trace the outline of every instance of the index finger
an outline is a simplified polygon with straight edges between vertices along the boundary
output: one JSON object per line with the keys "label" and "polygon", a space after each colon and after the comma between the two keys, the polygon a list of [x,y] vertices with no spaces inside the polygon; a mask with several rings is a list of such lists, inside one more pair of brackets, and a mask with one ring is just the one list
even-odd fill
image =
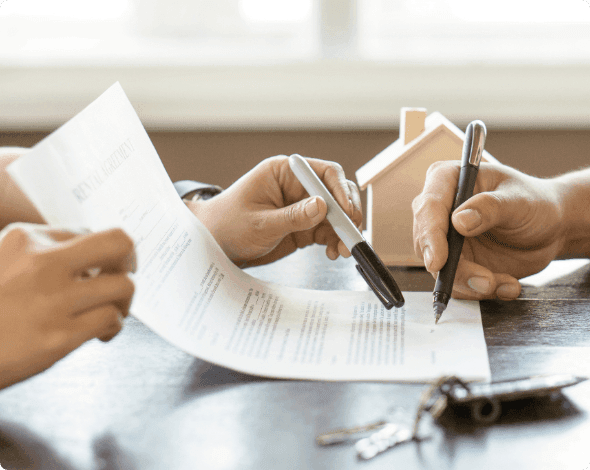
{"label": "index finger", "polygon": [[54,246],[59,242],[63,242],[74,238],[80,235],[89,233],[89,231],[76,230],[67,228],[60,228],[53,226],[36,225],[38,226],[32,228],[29,233],[32,239],[38,247],[49,247]]}
{"label": "index finger", "polygon": [[322,181],[346,214],[351,218],[354,216],[355,206],[352,193],[343,169],[339,163],[304,157]]}
{"label": "index finger", "polygon": [[33,242],[38,247],[48,247],[55,246],[57,242],[68,240],[80,234],[89,233],[89,230],[80,229],[76,229],[69,227],[60,227],[51,225],[23,222],[18,222],[7,225],[0,233],[0,238],[4,237],[8,232],[15,229],[19,229],[27,234],[28,239]]}
{"label": "index finger", "polygon": [[66,258],[68,268],[73,275],[82,275],[91,269],[98,268],[103,272],[135,271],[135,259],[134,244],[130,237],[121,229],[112,229],[105,231],[79,236],[64,242],[55,248],[55,252]]}
{"label": "index finger", "polygon": [[446,238],[449,227],[449,218],[452,207],[459,178],[460,162],[445,162],[432,164],[427,172],[423,191],[412,201],[412,208],[414,216],[413,227],[414,248],[417,255],[423,258],[428,272],[436,272],[440,270],[446,261],[448,254],[448,247]]}

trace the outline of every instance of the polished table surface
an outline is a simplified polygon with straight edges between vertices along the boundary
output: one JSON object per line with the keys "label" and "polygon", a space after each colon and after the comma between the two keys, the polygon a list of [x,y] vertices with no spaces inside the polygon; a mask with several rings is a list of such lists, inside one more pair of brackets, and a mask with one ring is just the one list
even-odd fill
{"label": "polished table surface", "polygon": [[[347,469],[351,468],[458,469],[562,469],[583,470],[590,467],[590,381],[564,390],[563,399],[546,403],[531,402],[506,410],[497,424],[476,428],[467,421],[452,421],[446,426],[435,426],[432,438],[420,444],[411,443],[389,451],[369,461],[358,460],[350,444],[320,448],[313,440],[318,433],[344,426],[363,423],[382,416],[391,406],[413,410],[425,385],[366,382],[356,383],[271,380],[242,374],[199,360],[171,346],[134,318],[129,318],[123,331],[109,344],[91,341],[40,375],[0,392],[0,465],[7,469]],[[488,301],[480,303],[493,380],[509,379],[534,374],[570,373],[590,377],[590,264],[577,264],[573,272],[559,274],[541,285],[524,287],[521,298],[512,302]],[[329,290],[366,290],[351,260],[328,261],[319,247],[305,249],[273,265],[248,270],[257,277],[291,286]],[[391,271],[404,291],[432,291],[432,276],[419,268],[396,268]]]}

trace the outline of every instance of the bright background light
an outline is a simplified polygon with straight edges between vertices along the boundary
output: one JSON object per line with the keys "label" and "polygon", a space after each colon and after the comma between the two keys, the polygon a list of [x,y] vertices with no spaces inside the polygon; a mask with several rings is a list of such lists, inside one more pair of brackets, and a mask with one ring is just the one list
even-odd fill
{"label": "bright background light", "polygon": [[447,0],[453,14],[458,19],[471,22],[503,22],[536,23],[577,22],[588,22],[590,18],[590,4],[585,0],[569,0],[563,1],[549,0],[482,0],[478,1],[470,0]]}
{"label": "bright background light", "polygon": [[97,21],[118,19],[123,17],[128,14],[131,8],[131,0],[95,0],[91,1],[75,0],[5,0],[0,7],[0,16],[38,17],[55,18],[66,20],[93,20]]}
{"label": "bright background light", "polygon": [[[194,126],[280,126],[360,125],[376,126],[390,123],[400,106],[429,103],[459,117],[479,106],[479,112],[501,125],[525,122],[542,126],[586,124],[590,107],[587,80],[590,63],[590,0],[0,0],[0,124],[62,122],[63,102],[69,100],[71,109],[78,109],[115,79],[124,82],[137,101],[142,96],[145,118],[158,125],[173,125],[179,117]],[[474,78],[467,82],[470,92],[457,86],[456,73]]]}
{"label": "bright background light", "polygon": [[299,22],[307,20],[312,14],[313,0],[240,0],[239,6],[242,17],[247,21],[255,22],[278,23],[282,23]]}

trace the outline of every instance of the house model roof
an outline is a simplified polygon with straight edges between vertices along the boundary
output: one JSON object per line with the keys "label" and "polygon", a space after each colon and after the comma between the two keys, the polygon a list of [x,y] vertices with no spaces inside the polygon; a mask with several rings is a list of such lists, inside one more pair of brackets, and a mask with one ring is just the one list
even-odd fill
{"label": "house model roof", "polygon": [[[372,184],[390,170],[412,155],[423,146],[431,144],[436,140],[432,139],[437,133],[446,132],[458,139],[458,143],[463,144],[466,134],[439,112],[434,112],[427,116],[424,122],[424,131],[406,145],[401,137],[356,171],[356,176],[360,189],[366,189],[367,185]],[[490,154],[484,150],[483,157],[487,162],[499,162]],[[400,137],[403,131],[400,128]]]}

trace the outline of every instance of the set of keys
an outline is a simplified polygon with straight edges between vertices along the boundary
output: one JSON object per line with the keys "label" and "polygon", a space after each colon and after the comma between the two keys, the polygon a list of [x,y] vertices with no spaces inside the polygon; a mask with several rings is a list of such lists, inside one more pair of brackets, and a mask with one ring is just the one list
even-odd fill
{"label": "set of keys", "polygon": [[390,449],[409,442],[419,442],[431,438],[432,419],[428,426],[419,426],[425,412],[429,413],[433,420],[438,419],[446,409],[448,402],[444,385],[455,378],[442,377],[432,384],[422,394],[416,412],[413,414],[402,408],[393,408],[390,412],[388,418],[372,422],[364,425],[341,429],[320,435],[315,439],[318,444],[324,446],[348,442],[356,439],[355,448],[358,458],[368,460]]}
{"label": "set of keys", "polygon": [[397,416],[390,416],[386,419],[379,420],[365,424],[348,428],[339,429],[317,436],[316,441],[319,445],[324,446],[355,442],[354,448],[359,459],[368,460],[390,449],[405,443],[427,439],[430,436],[422,434],[419,437],[411,425],[403,417],[403,408],[396,413]]}
{"label": "set of keys", "polygon": [[425,412],[431,417],[430,424],[439,420],[448,407],[466,407],[470,409],[473,422],[482,425],[488,425],[496,421],[501,416],[501,403],[522,399],[559,395],[562,388],[575,385],[586,380],[586,378],[568,375],[555,375],[552,376],[529,377],[521,379],[482,384],[474,383],[469,384],[454,376],[441,377],[429,386],[422,394],[411,425],[411,415],[402,408],[395,409],[396,413],[385,419],[375,421],[364,425],[341,429],[320,435],[316,439],[318,444],[324,446],[349,442],[356,440],[355,449],[360,459],[369,460],[389,449],[408,442],[418,442],[429,438],[432,427],[419,426]]}

